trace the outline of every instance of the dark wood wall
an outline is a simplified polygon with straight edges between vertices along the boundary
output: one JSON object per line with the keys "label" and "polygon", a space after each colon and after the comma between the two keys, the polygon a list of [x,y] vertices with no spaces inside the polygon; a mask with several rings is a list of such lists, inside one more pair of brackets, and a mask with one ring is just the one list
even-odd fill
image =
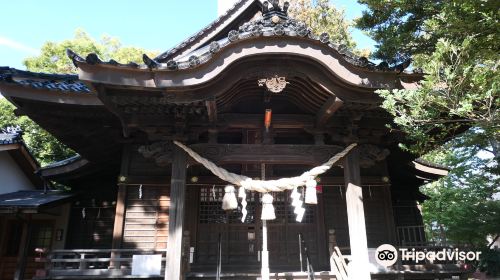
{"label": "dark wood wall", "polygon": [[[384,243],[393,243],[395,239],[395,231],[389,186],[378,185],[365,185],[363,188],[363,200],[365,212],[365,219],[367,231],[368,247],[375,248]],[[331,238],[333,234],[336,245],[342,248],[349,248],[349,238],[347,214],[345,195],[345,186],[338,185],[323,186],[323,193],[325,224],[327,233]]]}
{"label": "dark wood wall", "polygon": [[80,195],[76,201],[72,203],[70,213],[68,230],[65,247],[69,249],[86,249],[111,248],[111,244],[113,236],[113,226],[115,217],[116,197],[116,185],[102,185],[100,189],[95,184],[94,187],[89,187],[88,191]]}
{"label": "dark wood wall", "polygon": [[125,212],[122,248],[155,249],[165,249],[167,245],[168,233],[168,223],[170,200],[170,189],[168,185],[159,186],[143,185],[141,186],[127,186],[126,191]]}

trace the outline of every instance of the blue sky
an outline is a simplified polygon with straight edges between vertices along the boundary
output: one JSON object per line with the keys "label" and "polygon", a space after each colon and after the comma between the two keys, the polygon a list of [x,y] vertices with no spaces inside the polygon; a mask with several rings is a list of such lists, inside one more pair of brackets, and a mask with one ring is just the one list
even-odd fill
{"label": "blue sky", "polygon": [[[104,34],[118,37],[124,45],[140,47],[149,50],[164,51],[196,32],[212,21],[217,18],[217,0],[203,0],[189,1],[183,0],[146,0],[142,1],[126,0],[88,0],[84,1],[54,0],[41,1],[37,0],[21,0],[16,1],[1,1],[0,20],[3,26],[0,30],[0,66],[7,66],[24,69],[22,62],[25,57],[36,55],[45,41],[59,41],[72,38],[76,29],[81,28],[88,32],[93,38],[99,38]],[[345,8],[347,18],[351,19],[361,15],[362,7],[354,0],[331,0],[336,6]],[[353,35],[360,48],[373,48],[374,42],[359,31],[354,31]]]}

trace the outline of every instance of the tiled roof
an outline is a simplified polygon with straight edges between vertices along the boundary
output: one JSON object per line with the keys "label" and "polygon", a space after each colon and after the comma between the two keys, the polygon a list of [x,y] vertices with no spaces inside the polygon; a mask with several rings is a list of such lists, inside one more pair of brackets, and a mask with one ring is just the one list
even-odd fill
{"label": "tiled roof", "polygon": [[8,67],[0,67],[0,83],[14,84],[37,89],[42,89],[66,92],[85,93],[89,93],[90,89],[85,84],[78,80],[78,75],[64,74],[65,75],[58,74],[38,73],[20,70]]}
{"label": "tiled roof", "polygon": [[198,40],[202,37],[207,33],[220,25],[233,15],[236,11],[246,4],[249,0],[239,0],[228,10],[214,21],[198,32],[180,43],[169,50],[157,56],[154,60],[160,62],[167,62],[167,60],[171,59],[175,56],[179,54],[194,42]]}
{"label": "tiled roof", "polygon": [[22,141],[22,132],[18,127],[16,128],[12,127],[8,127],[6,128],[1,130],[0,133],[0,145],[4,145],[21,143]]}
{"label": "tiled roof", "polygon": [[58,167],[70,164],[79,160],[80,160],[84,159],[79,155],[75,155],[75,156],[70,157],[60,161],[54,162],[43,167],[42,169],[49,169]]}
{"label": "tiled roof", "polygon": [[[397,65],[390,67],[387,62],[382,62],[378,64],[371,63],[366,57],[360,57],[349,51],[345,45],[335,43],[330,40],[330,37],[326,32],[318,36],[312,33],[311,29],[304,23],[288,17],[287,12],[288,7],[281,7],[276,4],[276,7],[268,8],[264,4],[262,18],[248,22],[242,25],[236,30],[232,30],[228,32],[227,37],[219,40],[215,40],[204,46],[185,55],[177,56],[180,52],[175,48],[153,59],[144,54],[143,59],[145,64],[122,64],[113,60],[109,61],[103,61],[94,53],[89,54],[84,58],[68,49],[68,55],[77,66],[77,62],[91,64],[104,64],[118,67],[144,69],[157,69],[173,71],[197,67],[202,64],[207,63],[218,52],[222,49],[236,42],[257,37],[300,37],[310,40],[319,42],[330,48],[340,54],[345,61],[357,67],[364,68],[371,71],[377,71],[384,72],[388,71],[395,72],[401,72],[408,67],[411,61],[409,60]],[[213,28],[209,26],[196,35],[186,40],[189,43],[201,36],[207,30]],[[235,5],[227,14],[231,14],[248,0],[242,0]],[[183,48],[187,46],[184,43]],[[414,69],[413,73],[417,73]]]}
{"label": "tiled roof", "polygon": [[73,198],[76,194],[60,191],[53,191],[33,190],[27,190],[23,191],[19,191],[0,195],[0,210],[5,211],[10,211],[14,212],[30,209],[38,210],[41,208],[50,207],[54,207],[66,202]]}
{"label": "tiled roof", "polygon": [[449,167],[439,164],[435,163],[425,160],[422,158],[418,158],[414,160],[416,161],[415,162],[419,163],[423,165],[435,168],[444,170],[448,170],[449,172],[450,168]]}

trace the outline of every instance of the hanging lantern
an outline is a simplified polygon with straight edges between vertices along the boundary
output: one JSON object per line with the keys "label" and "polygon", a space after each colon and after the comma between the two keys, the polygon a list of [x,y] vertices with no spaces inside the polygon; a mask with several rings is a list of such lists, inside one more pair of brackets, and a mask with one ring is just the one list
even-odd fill
{"label": "hanging lantern", "polygon": [[265,114],[264,123],[265,129],[266,127],[266,133],[269,129],[271,124],[272,116],[272,110],[270,109],[266,109]]}
{"label": "hanging lantern", "polygon": [[264,220],[272,220],[276,219],[276,217],[274,207],[272,203],[273,202],[273,198],[271,194],[267,193],[264,193],[262,197],[262,210],[261,219]]}
{"label": "hanging lantern", "polygon": [[236,197],[235,190],[234,186],[230,185],[227,185],[224,190],[225,190],[225,192],[222,203],[222,209],[227,211],[228,210],[233,210],[237,208],[238,206],[237,198]]}
{"label": "hanging lantern", "polygon": [[317,199],[316,186],[317,184],[315,180],[310,180],[306,182],[306,186],[305,201],[306,204],[317,204]]}

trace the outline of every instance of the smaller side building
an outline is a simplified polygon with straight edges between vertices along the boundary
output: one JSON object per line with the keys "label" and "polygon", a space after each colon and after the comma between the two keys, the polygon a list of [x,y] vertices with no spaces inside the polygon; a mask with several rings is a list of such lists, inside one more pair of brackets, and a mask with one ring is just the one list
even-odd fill
{"label": "smaller side building", "polygon": [[23,190],[32,190],[39,186],[43,185],[41,178],[34,173],[40,166],[28,150],[21,137],[22,134],[19,128],[8,127],[0,132],[0,194],[8,193]]}
{"label": "smaller side building", "polygon": [[22,140],[22,131],[18,128],[11,127],[1,130],[0,135],[0,229],[0,279],[30,279],[36,275],[44,274],[43,263],[39,262],[45,250],[63,248],[69,211],[69,206],[68,202],[72,195],[64,192],[49,190],[37,172],[40,167],[38,163]]}

